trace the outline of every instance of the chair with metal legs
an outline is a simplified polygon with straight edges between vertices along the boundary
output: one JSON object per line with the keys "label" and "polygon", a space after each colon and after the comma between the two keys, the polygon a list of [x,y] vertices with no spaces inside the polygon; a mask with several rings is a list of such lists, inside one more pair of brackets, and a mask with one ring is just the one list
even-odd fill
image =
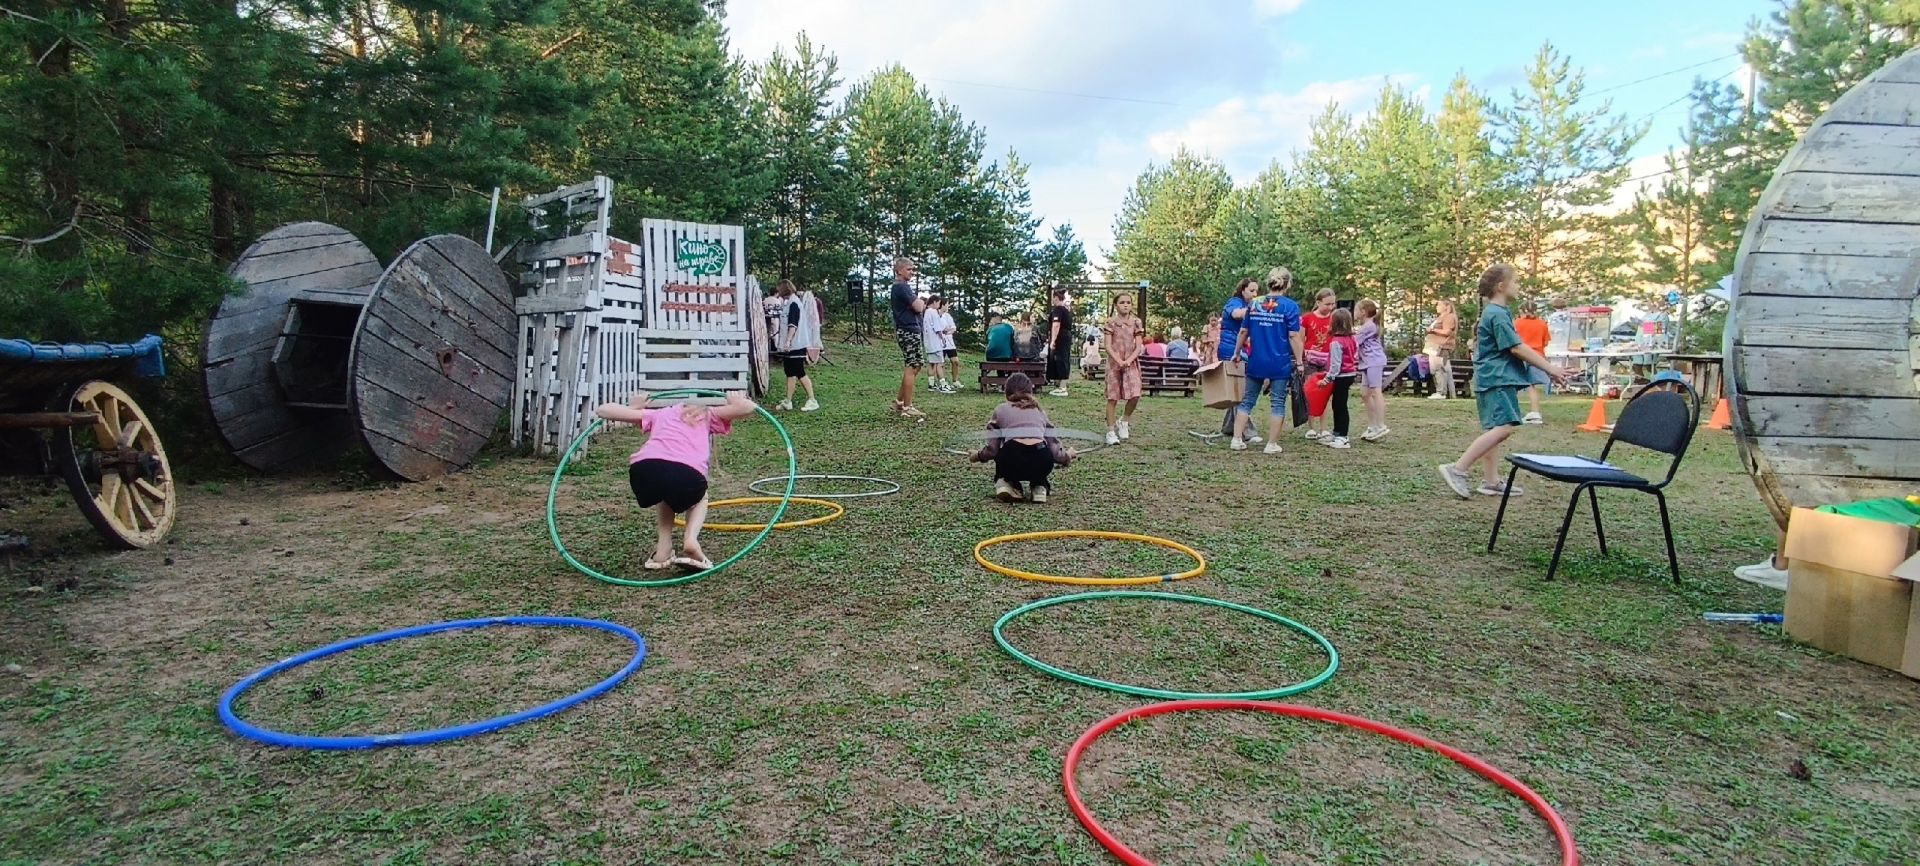
{"label": "chair with metal legs", "polygon": [[[1632,398],[1619,417],[1598,459],[1519,454],[1508,456],[1511,468],[1505,488],[1510,492],[1520,469],[1548,479],[1575,485],[1562,522],[1547,577],[1550,581],[1557,571],[1572,520],[1585,493],[1594,521],[1600,552],[1604,557],[1608,551],[1596,493],[1604,487],[1652,494],[1658,504],[1672,578],[1678,584],[1680,576],[1668,507],[1663,490],[1673,480],[1699,421],[1700,400],[1696,392],[1681,382],[1663,382],[1646,387]],[[1623,443],[1671,456],[1665,475],[1655,482],[1606,463],[1616,443]],[[1493,552],[1511,493],[1504,493],[1486,548]]]}

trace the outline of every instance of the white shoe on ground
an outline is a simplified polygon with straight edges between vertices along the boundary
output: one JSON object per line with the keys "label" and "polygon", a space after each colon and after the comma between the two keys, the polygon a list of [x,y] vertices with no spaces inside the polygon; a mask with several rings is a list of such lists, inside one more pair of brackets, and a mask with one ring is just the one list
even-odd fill
{"label": "white shoe on ground", "polygon": [[811,412],[819,410],[821,408],[819,403],[814,399],[810,399],[801,407],[801,411],[806,412]]}
{"label": "white shoe on ground", "polygon": [[1371,428],[1360,437],[1365,441],[1376,442],[1384,438],[1387,434],[1391,432],[1389,428],[1384,427]]}
{"label": "white shoe on ground", "polygon": [[1069,397],[1069,392],[1065,387],[1052,389],[1048,392],[1051,396],[1060,397]]}
{"label": "white shoe on ground", "polygon": [[1265,441],[1259,434],[1249,433],[1245,441],[1249,445],[1255,445],[1260,444]]}
{"label": "white shoe on ground", "polygon": [[1126,440],[1130,438],[1130,431],[1128,421],[1122,420],[1118,422],[1116,429],[1120,440]]}
{"label": "white shoe on ground", "polygon": [[1262,452],[1270,455],[1277,454],[1281,454],[1283,450],[1281,445],[1276,442],[1268,442]]}
{"label": "white shoe on ground", "polygon": [[1010,503],[1021,497],[1020,492],[1009,482],[1003,479],[995,479],[995,498],[1004,503]]}
{"label": "white shoe on ground", "polygon": [[1120,440],[1115,429],[1110,428],[1107,433],[1105,438],[1106,444],[1111,446],[1119,444]]}
{"label": "white shoe on ground", "polygon": [[1303,435],[1307,440],[1318,441],[1326,435],[1320,431],[1310,429],[1306,429]]}
{"label": "white shoe on ground", "polygon": [[1231,439],[1229,446],[1230,450],[1238,451],[1242,451],[1246,450],[1248,446],[1246,442],[1236,439]]}
{"label": "white shoe on ground", "polygon": [[1459,471],[1451,464],[1440,464],[1437,468],[1450,490],[1460,499],[1471,499],[1474,492],[1467,475]]}
{"label": "white shoe on ground", "polygon": [[784,400],[776,405],[776,411],[790,411],[794,408],[791,401]]}
{"label": "white shoe on ground", "polygon": [[1445,395],[1436,391],[1426,399],[1435,400],[1442,400],[1447,399]]}
{"label": "white shoe on ground", "polygon": [[1544,420],[1541,414],[1537,412],[1528,412],[1522,419],[1524,424],[1538,425],[1543,424]]}
{"label": "white shoe on ground", "polygon": [[1783,592],[1788,588],[1789,572],[1774,567],[1772,556],[1758,563],[1734,568],[1734,576],[1738,579]]}
{"label": "white shoe on ground", "polygon": [[1323,444],[1334,449],[1351,449],[1350,441],[1346,437],[1336,436],[1329,436],[1321,440]]}

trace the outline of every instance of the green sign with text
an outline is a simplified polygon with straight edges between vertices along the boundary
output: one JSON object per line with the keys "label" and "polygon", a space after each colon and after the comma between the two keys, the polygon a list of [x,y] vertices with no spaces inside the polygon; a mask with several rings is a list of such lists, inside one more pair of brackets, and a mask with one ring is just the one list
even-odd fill
{"label": "green sign with text", "polygon": [[679,270],[697,276],[718,276],[724,273],[728,257],[725,245],[721,242],[690,239],[681,239],[677,241],[675,263]]}

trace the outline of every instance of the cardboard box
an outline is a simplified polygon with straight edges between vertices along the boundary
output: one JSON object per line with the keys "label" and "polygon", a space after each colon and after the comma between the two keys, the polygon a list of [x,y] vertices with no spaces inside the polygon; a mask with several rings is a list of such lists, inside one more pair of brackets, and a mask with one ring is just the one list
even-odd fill
{"label": "cardboard box", "polygon": [[1216,361],[1196,369],[1196,373],[1201,385],[1203,405],[1212,409],[1222,409],[1239,404],[1243,398],[1245,386],[1243,361]]}
{"label": "cardboard box", "polygon": [[1785,625],[1788,635],[1813,646],[1920,678],[1920,605],[1914,604],[1915,581],[1920,579],[1920,533],[1910,527],[1795,507],[1791,513],[1784,552],[1790,563]]}

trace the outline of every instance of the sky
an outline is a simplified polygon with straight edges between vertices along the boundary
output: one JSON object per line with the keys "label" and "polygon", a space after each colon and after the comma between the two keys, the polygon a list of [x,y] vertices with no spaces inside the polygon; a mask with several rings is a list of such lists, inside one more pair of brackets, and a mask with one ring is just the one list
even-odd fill
{"label": "sky", "polygon": [[802,32],[839,58],[843,85],[897,62],[985,129],[990,157],[1014,149],[1029,165],[1035,213],[1049,224],[1070,223],[1098,265],[1112,245],[1111,223],[1127,190],[1149,162],[1165,162],[1180,146],[1221,159],[1240,186],[1269,164],[1305,146],[1309,122],[1329,101],[1363,115],[1383,82],[1395,81],[1428,99],[1432,110],[1458,72],[1499,101],[1523,80],[1523,69],[1546,40],[1585,71],[1594,104],[1610,100],[1615,113],[1651,121],[1651,131],[1634,152],[1633,175],[1657,172],[1685,117],[1687,92],[1695,76],[1745,86],[1746,76],[1736,52],[1750,21],[1776,8],[1766,0],[1617,0],[1565,3],[1465,0],[890,0],[726,0],[726,20],[733,52],[755,63]]}

